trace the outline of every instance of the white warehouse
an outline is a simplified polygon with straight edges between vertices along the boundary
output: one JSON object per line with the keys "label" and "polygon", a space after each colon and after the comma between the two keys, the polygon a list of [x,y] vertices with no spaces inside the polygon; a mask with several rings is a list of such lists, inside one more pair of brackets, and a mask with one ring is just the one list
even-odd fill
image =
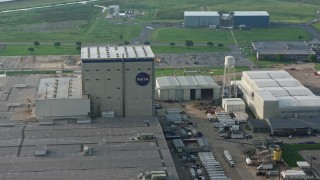
{"label": "white warehouse", "polygon": [[208,27],[211,25],[215,26],[219,26],[220,24],[220,14],[216,11],[185,11],[184,14],[184,26],[187,27]]}
{"label": "white warehouse", "polygon": [[258,118],[262,119],[266,119],[274,117],[320,117],[320,97],[313,94],[310,90],[306,88],[297,80],[292,77],[288,72],[284,71],[244,71],[242,78],[239,84],[239,88],[243,91],[243,98],[246,102],[249,108],[256,114]]}
{"label": "white warehouse", "polygon": [[87,118],[89,114],[90,110],[90,99],[88,95],[83,95],[81,92],[81,78],[46,78],[40,80],[36,97],[35,102],[35,118],[41,121],[50,121],[67,118],[78,119]]}
{"label": "white warehouse", "polygon": [[166,76],[162,77],[156,77],[156,95],[159,100],[180,100],[178,99],[185,100],[193,100],[208,99],[219,100],[221,95],[220,96],[221,87],[209,76]]}

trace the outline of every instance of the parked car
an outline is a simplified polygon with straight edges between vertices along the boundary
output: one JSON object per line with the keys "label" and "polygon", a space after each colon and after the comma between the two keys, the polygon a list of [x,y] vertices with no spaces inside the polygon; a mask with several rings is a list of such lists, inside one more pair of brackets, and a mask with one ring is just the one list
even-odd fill
{"label": "parked car", "polygon": [[158,103],[155,103],[154,105],[155,109],[161,109],[162,107],[162,105]]}
{"label": "parked car", "polygon": [[265,176],[266,174],[267,173],[263,171],[260,171],[256,172],[256,175],[259,176]]}

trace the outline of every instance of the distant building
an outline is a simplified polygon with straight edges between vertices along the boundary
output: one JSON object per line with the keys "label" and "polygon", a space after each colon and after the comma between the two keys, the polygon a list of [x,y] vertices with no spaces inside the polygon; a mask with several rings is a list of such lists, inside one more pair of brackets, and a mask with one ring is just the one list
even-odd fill
{"label": "distant building", "polygon": [[308,60],[309,55],[311,54],[315,54],[315,52],[310,48],[306,42],[285,42],[281,41],[275,42],[256,42],[254,41],[250,44],[252,44],[252,49],[255,54],[256,52],[256,58],[259,60],[264,59],[268,60],[269,59],[275,59],[280,58],[277,56],[281,56],[281,59],[286,60],[284,59],[299,60]]}
{"label": "distant building", "polygon": [[216,11],[185,11],[184,14],[184,26],[187,27],[208,27],[211,25],[219,26],[220,24],[220,16],[218,12]]}
{"label": "distant building", "polygon": [[255,27],[268,27],[270,23],[270,17],[267,11],[234,11],[233,14],[233,22],[234,20],[233,26],[236,27],[244,26]]}
{"label": "distant building", "polygon": [[231,28],[238,27],[268,27],[270,23],[270,17],[267,11],[236,11],[232,12],[229,14],[224,14],[220,13],[217,11],[185,11],[184,14],[184,26],[187,27],[220,27],[218,26]]}
{"label": "distant building", "polygon": [[118,5],[112,5],[110,6],[109,7],[109,14],[110,14],[115,17],[118,17],[120,12],[120,6]]}
{"label": "distant building", "polygon": [[109,112],[114,112],[116,117],[125,117],[150,116],[154,115],[154,110],[153,106],[155,82],[154,71],[154,55],[150,47],[151,46],[83,46],[81,50],[83,94],[90,94],[91,106],[91,112],[93,116],[98,117]]}

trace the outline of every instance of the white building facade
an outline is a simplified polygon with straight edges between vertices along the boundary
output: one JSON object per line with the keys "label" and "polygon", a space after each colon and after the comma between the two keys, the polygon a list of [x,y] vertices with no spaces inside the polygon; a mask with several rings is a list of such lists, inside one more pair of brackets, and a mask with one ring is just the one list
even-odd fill
{"label": "white building facade", "polygon": [[320,117],[320,97],[313,94],[310,90],[306,88],[297,80],[292,77],[288,72],[284,71],[244,71],[242,78],[239,84],[239,88],[243,91],[243,98],[246,102],[249,108],[261,119],[266,119],[276,117]]}

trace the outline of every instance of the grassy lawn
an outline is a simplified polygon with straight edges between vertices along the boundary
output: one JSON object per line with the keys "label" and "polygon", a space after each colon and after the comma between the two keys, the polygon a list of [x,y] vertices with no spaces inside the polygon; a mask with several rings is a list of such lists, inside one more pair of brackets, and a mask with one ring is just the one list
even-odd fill
{"label": "grassy lawn", "polygon": [[313,28],[315,28],[319,33],[320,31],[320,22],[315,22],[317,23],[312,24]]}
{"label": "grassy lawn", "polygon": [[[216,43],[234,43],[230,30],[214,30],[206,28],[199,28],[195,29],[187,28],[160,28],[153,30],[150,39],[151,42],[164,43],[168,43],[172,42],[179,43],[183,43],[187,40],[192,40],[196,43],[206,43],[209,41]],[[313,36],[302,28],[274,27],[270,28],[253,28],[255,29],[240,31],[242,30],[233,30],[235,36],[239,44],[248,44],[252,41],[297,41],[310,40]],[[301,36],[301,38],[298,37]]]}
{"label": "grassy lawn", "polygon": [[[216,11],[218,10],[228,12],[236,10],[267,10],[271,16],[271,21],[300,22],[305,22],[315,18],[315,12],[320,9],[320,2],[312,0],[303,0],[298,3],[285,0],[270,0],[266,1],[246,0],[239,1],[237,0],[201,0],[197,1],[185,0],[164,0],[160,1],[156,0],[129,0],[107,1],[99,1],[83,4],[79,4],[17,12],[7,13],[0,13],[0,38],[2,42],[32,42],[36,40],[42,42],[47,42],[52,43],[57,41],[64,42],[73,42],[80,41],[90,44],[119,44],[137,37],[145,23],[156,22],[183,22],[183,11],[188,10],[202,10],[204,9]],[[195,41],[193,43],[206,43],[209,41],[216,43],[234,43],[229,31],[219,31],[204,29],[189,29],[163,28],[154,30],[149,41],[154,42],[171,43],[169,42],[182,43],[187,39]],[[310,36],[301,30],[293,28],[289,29],[271,29],[235,32],[239,43],[247,43],[251,40],[279,40],[296,40],[300,34],[303,38],[300,40],[308,40]],[[16,0],[18,1],[0,3],[0,10],[14,9],[55,4],[78,1],[76,0]],[[100,8],[93,5],[99,5],[108,6],[112,4],[119,4],[122,10],[135,10],[138,16],[134,19],[122,19],[114,20],[106,19],[107,12],[102,13]]]}
{"label": "grassy lawn", "polygon": [[[256,28],[252,30],[245,31],[241,31],[239,30],[233,31],[238,43],[241,44],[247,44],[252,42],[250,41],[303,41],[310,40],[312,39],[312,35],[308,32],[305,30],[301,28],[283,27],[273,27],[269,28]],[[301,36],[301,38],[298,37]]]}
{"label": "grassy lawn", "polygon": [[[7,56],[26,55],[73,55],[80,54],[80,52],[76,50],[76,46],[74,45],[63,45],[63,44],[59,47],[55,47],[52,45],[41,45],[37,47],[36,47],[32,45],[7,45],[4,50],[0,51],[0,56]],[[34,48],[34,51],[32,52],[28,51],[29,46]]]}
{"label": "grassy lawn", "polygon": [[320,150],[320,144],[285,144],[283,148],[283,156],[282,156],[285,162],[291,167],[297,167],[296,161],[303,161],[303,159],[298,152],[302,150]]}
{"label": "grassy lawn", "polygon": [[291,64],[296,62],[297,61],[289,60],[281,60],[283,61],[275,60],[257,60],[255,56],[256,55],[250,54],[246,56],[248,57],[248,59],[252,61],[254,63],[260,68],[270,68],[274,67],[278,65],[287,64]]}
{"label": "grassy lawn", "polygon": [[[184,75],[199,75],[214,76],[223,75],[224,73],[224,68],[222,67],[194,67],[192,68],[185,68],[186,71],[197,71],[197,73],[187,73]],[[171,75],[183,76],[184,74],[184,69],[182,68],[156,68],[155,73],[157,77],[164,76],[173,76]],[[240,72],[245,71],[250,69],[247,67],[237,67],[236,70],[236,72]]]}
{"label": "grassy lawn", "polygon": [[195,43],[206,43],[210,41],[216,44],[219,43],[232,43],[234,42],[231,34],[230,31],[207,29],[209,28],[194,28],[196,29],[188,28],[159,28],[154,30],[153,30],[150,36],[150,41],[153,42],[162,43],[166,43],[168,44],[172,42],[179,43],[185,43],[185,40],[191,40]]}
{"label": "grassy lawn", "polygon": [[[14,70],[16,71],[7,71],[6,74],[8,76],[24,75],[39,74],[56,74],[56,71],[54,70],[29,70],[31,71],[27,70],[22,71],[18,70]],[[71,70],[64,70],[63,73],[73,73],[73,71]],[[0,74],[3,74],[4,72],[5,71],[0,71]]]}
{"label": "grassy lawn", "polygon": [[315,65],[315,70],[316,68],[319,72],[320,70],[320,64],[318,63],[316,64]]}
{"label": "grassy lawn", "polygon": [[220,52],[229,51],[229,48],[225,47],[220,48],[215,46],[216,47],[200,46],[195,46],[188,48],[185,46],[174,46],[172,47],[168,45],[169,46],[152,46],[152,49],[154,53],[193,53],[198,52],[196,53],[203,52]]}

